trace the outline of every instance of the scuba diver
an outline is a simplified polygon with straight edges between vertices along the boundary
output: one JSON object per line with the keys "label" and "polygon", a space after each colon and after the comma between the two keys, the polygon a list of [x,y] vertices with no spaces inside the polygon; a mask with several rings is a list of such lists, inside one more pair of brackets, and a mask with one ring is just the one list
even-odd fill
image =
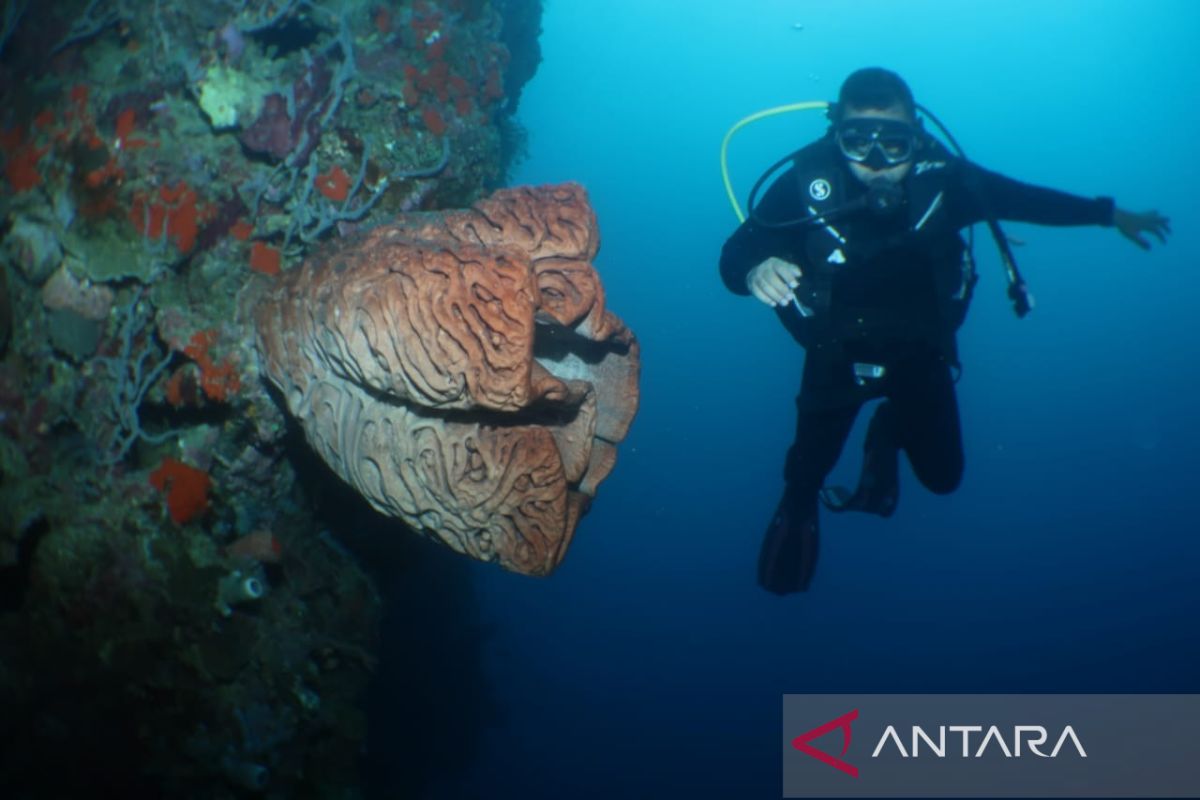
{"label": "scuba diver", "polygon": [[[784,158],[766,173],[750,195],[750,217],[725,241],[719,271],[728,290],[772,306],[786,328],[806,351],[795,436],[784,465],[785,491],[763,540],[758,569],[759,584],[780,596],[807,590],[818,557],[819,505],[835,512],[858,511],[889,517],[899,499],[898,454],[903,449],[919,482],[935,494],[951,493],[960,483],[964,460],[955,384],[959,370],[955,335],[965,316],[976,278],[972,253],[959,231],[985,221],[996,239],[1009,279],[1009,294],[1020,317],[1033,305],[996,220],[1004,219],[1059,226],[1110,226],[1145,250],[1149,233],[1165,244],[1170,220],[1156,212],[1133,213],[1117,208],[1111,198],[1089,199],[1016,181],[972,164],[924,130],[918,109],[957,145],[932,114],[917,105],[903,78],[883,68],[865,68],[850,74],[828,112],[831,125],[823,137]],[[881,398],[867,430],[860,481],[854,491],[825,484],[864,402]],[[755,196],[765,180],[786,164],[787,168],[755,205]]]}

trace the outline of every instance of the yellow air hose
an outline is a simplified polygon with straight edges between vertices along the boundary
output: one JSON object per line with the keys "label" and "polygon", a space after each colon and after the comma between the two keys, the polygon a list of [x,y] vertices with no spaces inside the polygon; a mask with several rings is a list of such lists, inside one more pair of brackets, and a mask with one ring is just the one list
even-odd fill
{"label": "yellow air hose", "polygon": [[728,165],[728,146],[733,136],[745,126],[764,118],[790,112],[812,110],[823,110],[829,107],[829,103],[825,101],[807,101],[775,107],[757,112],[742,119],[732,126],[723,139],[720,152],[721,172],[727,195],[739,222],[744,222],[746,217],[738,202],[730,179]]}

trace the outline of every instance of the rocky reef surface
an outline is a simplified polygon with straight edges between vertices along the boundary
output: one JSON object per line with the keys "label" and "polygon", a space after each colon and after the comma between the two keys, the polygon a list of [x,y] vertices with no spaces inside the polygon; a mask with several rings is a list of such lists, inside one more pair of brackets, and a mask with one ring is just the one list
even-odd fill
{"label": "rocky reef surface", "polygon": [[[418,542],[382,547],[369,534],[380,521],[321,464],[260,376],[250,312],[252,303],[312,256],[401,215],[468,207],[504,184],[524,139],[513,117],[520,91],[537,66],[540,0],[219,0],[201,3],[166,0],[12,0],[0,13],[0,644],[0,782],[7,797],[65,797],[105,791],[130,797],[360,797],[361,757],[368,724],[363,700],[377,669],[384,594],[374,570],[403,575],[420,562],[445,563]],[[484,706],[470,645],[453,654],[455,681]],[[447,626],[477,624],[461,574],[456,570]],[[436,735],[428,713],[412,722]]]}

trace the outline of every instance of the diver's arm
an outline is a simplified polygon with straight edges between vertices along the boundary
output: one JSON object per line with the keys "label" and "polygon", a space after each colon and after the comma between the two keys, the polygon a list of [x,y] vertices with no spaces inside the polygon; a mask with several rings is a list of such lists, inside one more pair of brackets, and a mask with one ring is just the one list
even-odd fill
{"label": "diver's arm", "polygon": [[954,205],[957,213],[956,228],[986,220],[991,213],[998,219],[1022,221],[1046,225],[1098,225],[1115,228],[1126,238],[1144,250],[1150,250],[1150,243],[1142,234],[1153,234],[1164,245],[1170,230],[1169,219],[1155,211],[1135,213],[1116,207],[1113,200],[1107,196],[1090,199],[1048,188],[1022,183],[966,162],[960,162],[962,179],[958,201]]}
{"label": "diver's arm", "polygon": [[767,305],[782,305],[792,301],[792,290],[798,286],[802,271],[798,266],[774,254],[779,249],[770,247],[770,237],[755,236],[745,232],[747,222],[725,243],[720,263],[720,269],[723,280],[730,291],[740,295],[751,295]]}
{"label": "diver's arm", "polygon": [[[747,279],[755,269],[769,260],[785,263],[799,235],[798,228],[766,228],[758,225],[751,219],[746,219],[723,245],[719,266],[722,280],[731,292],[743,296],[753,293]],[[767,220],[796,218],[800,213],[796,208],[793,172],[789,170],[772,184],[763,197],[757,209]],[[768,301],[754,292],[764,303]]]}
{"label": "diver's arm", "polygon": [[751,269],[769,255],[769,244],[762,232],[748,219],[726,241],[722,249],[719,265],[720,275],[726,287],[732,292],[739,295],[749,295],[750,291],[746,281],[747,276]]}
{"label": "diver's arm", "polygon": [[955,227],[962,227],[986,220],[991,215],[998,219],[1028,222],[1045,225],[1070,226],[1090,225],[1113,226],[1115,206],[1112,199],[1107,197],[1086,198],[1057,190],[1021,182],[966,162],[961,162],[961,184],[953,205],[953,212],[957,218]]}

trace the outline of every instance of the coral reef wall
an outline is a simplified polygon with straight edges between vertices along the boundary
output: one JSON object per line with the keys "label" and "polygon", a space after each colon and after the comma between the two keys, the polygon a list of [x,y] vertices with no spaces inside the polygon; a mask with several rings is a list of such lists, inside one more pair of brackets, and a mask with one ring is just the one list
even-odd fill
{"label": "coral reef wall", "polygon": [[378,591],[330,517],[323,523],[288,451],[298,440],[259,377],[248,321],[253,298],[316,251],[404,213],[467,206],[504,183],[521,136],[510,113],[536,65],[540,2],[476,0],[215,0],[203,3],[168,0],[7,0],[0,11],[0,578],[0,740],[0,780],[8,797],[79,796],[98,782],[129,796],[232,797],[249,793],[355,796],[358,757],[367,726],[361,697],[377,661]]}

